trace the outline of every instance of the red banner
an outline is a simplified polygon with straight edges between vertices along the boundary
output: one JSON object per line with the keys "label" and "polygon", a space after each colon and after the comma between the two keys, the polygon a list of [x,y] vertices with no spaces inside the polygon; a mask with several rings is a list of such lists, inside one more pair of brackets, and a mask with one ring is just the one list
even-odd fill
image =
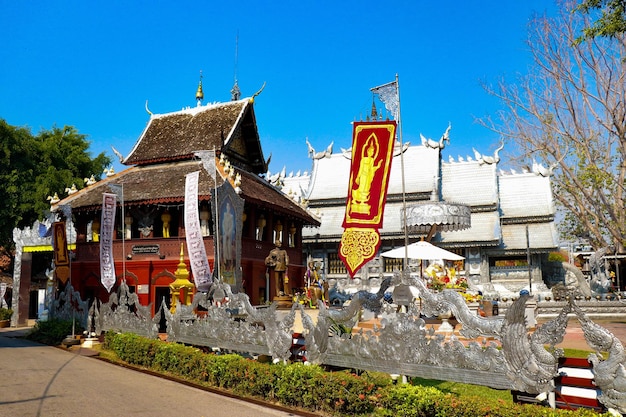
{"label": "red banner", "polygon": [[70,273],[70,267],[69,253],[67,245],[65,222],[54,222],[52,226],[53,228],[53,247],[54,255],[55,273],[58,279],[64,284],[68,280]]}
{"label": "red banner", "polygon": [[349,275],[353,276],[362,266],[374,257],[380,244],[380,237],[378,229],[382,227],[384,209],[394,148],[396,123],[392,120],[383,122],[355,122],[353,132],[352,155],[349,186],[343,225],[344,231],[340,245],[339,255],[348,269]]}

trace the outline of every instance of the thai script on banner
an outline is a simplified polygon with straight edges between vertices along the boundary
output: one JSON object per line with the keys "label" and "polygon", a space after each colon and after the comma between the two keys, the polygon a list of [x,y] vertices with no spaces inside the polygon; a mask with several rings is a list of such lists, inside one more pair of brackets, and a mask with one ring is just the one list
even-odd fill
{"label": "thai script on banner", "polygon": [[207,292],[212,283],[212,279],[210,267],[206,254],[203,237],[200,225],[198,206],[198,183],[200,171],[195,171],[186,175],[185,188],[185,206],[184,211],[185,229],[187,248],[192,272],[196,288],[200,291]]}
{"label": "thai script on banner", "polygon": [[384,209],[394,148],[396,124],[393,120],[379,122],[354,122],[352,152],[349,186],[343,225],[344,230],[340,244],[339,255],[346,267],[351,277],[366,263],[374,257],[380,245],[380,235],[378,229],[382,227]]}
{"label": "thai script on banner", "polygon": [[113,253],[113,239],[115,228],[116,202],[116,195],[109,193],[103,193],[103,201],[101,219],[100,242],[100,258],[101,282],[108,292],[110,292],[116,281],[115,269]]}

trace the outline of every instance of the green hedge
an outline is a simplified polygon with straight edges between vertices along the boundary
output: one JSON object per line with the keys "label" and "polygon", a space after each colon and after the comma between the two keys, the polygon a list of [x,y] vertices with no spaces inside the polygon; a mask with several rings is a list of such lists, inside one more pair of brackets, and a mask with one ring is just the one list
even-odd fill
{"label": "green hedge", "polygon": [[80,324],[71,320],[50,319],[46,321],[37,321],[34,327],[26,336],[27,339],[35,341],[39,343],[56,346],[60,345],[64,339],[72,334],[72,330],[74,330],[74,334],[81,335],[84,330]]}
{"label": "green hedge", "polygon": [[339,416],[358,415],[364,416],[393,417],[399,416],[412,417],[502,417],[567,416],[590,417],[599,415],[591,410],[565,411],[530,405],[519,405],[504,401],[444,393],[432,387],[413,386],[408,384],[395,385],[389,375],[375,372],[365,372],[359,375],[344,371],[336,372],[325,371],[321,366],[300,364],[271,364],[261,363],[232,354],[224,355],[207,354],[196,348],[179,344],[147,339],[133,334],[118,334],[110,332],[105,335],[105,348],[113,351],[121,361],[185,379],[206,386],[227,390],[244,397],[252,397],[287,406]]}

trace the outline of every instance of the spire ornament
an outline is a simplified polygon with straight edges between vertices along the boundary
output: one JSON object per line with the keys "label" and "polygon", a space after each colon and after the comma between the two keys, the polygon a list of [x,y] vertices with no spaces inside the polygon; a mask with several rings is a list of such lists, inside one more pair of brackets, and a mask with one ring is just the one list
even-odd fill
{"label": "spire ornament", "polygon": [[202,80],[203,76],[202,73],[202,69],[200,72],[200,78],[198,86],[195,97],[196,97],[198,107],[202,105],[202,101],[204,98],[204,96],[202,86]]}

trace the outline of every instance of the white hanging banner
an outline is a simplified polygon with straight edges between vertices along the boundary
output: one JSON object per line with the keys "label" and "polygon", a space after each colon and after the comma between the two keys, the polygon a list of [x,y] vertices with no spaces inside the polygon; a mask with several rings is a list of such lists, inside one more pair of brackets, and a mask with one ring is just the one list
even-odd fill
{"label": "white hanging banner", "polygon": [[212,284],[212,279],[210,267],[206,254],[203,237],[200,225],[198,206],[198,183],[200,171],[196,171],[186,175],[185,188],[185,204],[184,213],[186,242],[190,263],[195,285],[198,290],[202,292],[207,292]]}
{"label": "white hanging banner", "polygon": [[101,220],[100,243],[100,258],[101,282],[108,292],[110,292],[116,281],[115,268],[113,254],[113,243],[116,209],[116,194],[103,193],[103,200]]}
{"label": "white hanging banner", "polygon": [[7,284],[5,283],[0,283],[0,308],[6,308],[7,306],[7,304],[5,300],[5,296],[7,287]]}

